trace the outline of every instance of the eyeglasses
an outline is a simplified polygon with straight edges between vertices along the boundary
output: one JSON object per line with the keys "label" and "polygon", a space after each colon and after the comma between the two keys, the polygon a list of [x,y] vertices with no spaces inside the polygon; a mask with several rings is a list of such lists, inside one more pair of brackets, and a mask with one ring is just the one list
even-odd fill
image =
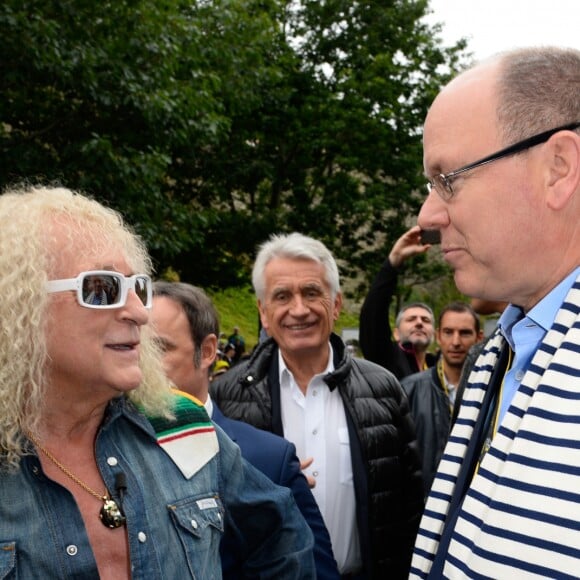
{"label": "eyeglasses", "polygon": [[443,200],[448,201],[454,196],[454,191],[452,185],[453,181],[458,175],[493,162],[500,159],[513,155],[545,142],[558,132],[566,130],[574,130],[580,127],[580,122],[576,122],[540,133],[516,143],[481,159],[475,162],[445,174],[438,174],[430,178],[427,185],[429,193],[434,188]]}
{"label": "eyeglasses", "polygon": [[126,303],[128,291],[133,290],[146,308],[152,308],[152,282],[150,276],[139,274],[127,277],[119,273],[102,270],[81,272],[76,278],[53,280],[46,282],[46,291],[52,293],[68,291],[76,291],[77,300],[80,305],[87,308],[104,309],[122,308]]}

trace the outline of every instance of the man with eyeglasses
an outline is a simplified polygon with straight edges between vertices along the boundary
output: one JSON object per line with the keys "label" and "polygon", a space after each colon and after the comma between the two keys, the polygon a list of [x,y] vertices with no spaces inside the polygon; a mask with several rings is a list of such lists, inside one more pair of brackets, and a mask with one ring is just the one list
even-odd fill
{"label": "man with eyeglasses", "polygon": [[[0,575],[4,577],[133,579],[222,578],[219,545],[225,527],[240,539],[247,570],[261,578],[315,579],[311,534],[288,489],[277,486],[241,458],[239,448],[211,421],[199,400],[169,388],[151,332],[146,326],[152,302],[151,263],[144,246],[115,212],[83,196],[62,188],[29,188],[0,195],[0,490]],[[93,303],[91,294],[97,280],[114,290],[108,303]]]}
{"label": "man with eyeglasses", "polygon": [[411,578],[520,578],[524,577],[577,578],[580,565],[580,190],[580,50],[547,47],[512,50],[475,66],[450,82],[433,102],[424,124],[424,165],[430,191],[417,220],[422,228],[439,230],[444,258],[453,267],[457,287],[466,294],[488,300],[510,302],[470,374],[458,415],[429,496],[415,548]]}

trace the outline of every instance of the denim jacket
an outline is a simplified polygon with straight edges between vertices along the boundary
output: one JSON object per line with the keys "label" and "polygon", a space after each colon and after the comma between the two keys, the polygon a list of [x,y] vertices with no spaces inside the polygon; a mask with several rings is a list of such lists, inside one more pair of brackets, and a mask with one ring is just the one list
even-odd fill
{"label": "denim jacket", "polygon": [[[121,504],[126,515],[132,579],[158,579],[195,578],[203,580],[221,578],[219,544],[225,526],[231,526],[232,532],[243,538],[247,573],[262,578],[315,578],[312,550],[312,534],[296,506],[289,490],[275,485],[241,458],[238,447],[216,426],[220,451],[188,480],[156,441],[154,430],[149,421],[123,397],[111,402],[96,439],[96,456],[98,465],[107,487],[115,498],[115,476],[121,472],[125,474],[127,489]],[[73,497],[65,488],[45,476],[37,455],[24,456],[19,470],[15,472],[0,471],[0,578],[35,578],[98,579],[97,567],[81,515]]]}

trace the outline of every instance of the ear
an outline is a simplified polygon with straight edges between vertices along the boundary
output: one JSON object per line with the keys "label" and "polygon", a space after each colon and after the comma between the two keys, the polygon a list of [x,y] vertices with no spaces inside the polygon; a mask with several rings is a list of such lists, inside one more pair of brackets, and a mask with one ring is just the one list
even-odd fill
{"label": "ear", "polygon": [[399,342],[400,340],[400,334],[398,328],[395,327],[392,332],[393,332],[393,335],[396,342]]}
{"label": "ear", "polygon": [[336,296],[334,301],[333,316],[333,320],[336,321],[339,317],[342,308],[343,300],[342,295],[339,291]]}
{"label": "ear", "polygon": [[261,324],[263,328],[264,328],[267,332],[269,327],[265,307],[259,299],[258,298],[257,303],[257,304],[259,312]]}
{"label": "ear", "polygon": [[217,351],[217,346],[218,340],[216,335],[212,333],[206,336],[202,342],[201,347],[201,368],[205,370],[209,368],[213,363],[216,357]]}
{"label": "ear", "polygon": [[574,195],[580,188],[580,136],[572,131],[561,131],[553,136],[547,143],[547,167],[545,184],[547,192],[546,202],[549,208],[556,211],[564,209]]}

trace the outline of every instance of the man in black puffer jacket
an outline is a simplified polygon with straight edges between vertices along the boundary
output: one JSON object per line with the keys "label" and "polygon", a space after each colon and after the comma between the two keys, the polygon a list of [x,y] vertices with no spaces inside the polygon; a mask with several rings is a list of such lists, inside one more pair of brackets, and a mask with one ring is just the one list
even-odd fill
{"label": "man in black puffer jacket", "polygon": [[334,553],[343,577],[360,579],[407,578],[413,542],[423,507],[422,480],[414,427],[405,395],[393,374],[374,363],[351,357],[340,338],[331,331],[342,302],[336,263],[323,244],[298,233],[285,236],[275,236],[261,247],[254,268],[253,280],[263,325],[271,337],[257,347],[249,361],[243,362],[215,380],[212,386],[212,398],[225,415],[281,435],[295,443],[332,539]]}

